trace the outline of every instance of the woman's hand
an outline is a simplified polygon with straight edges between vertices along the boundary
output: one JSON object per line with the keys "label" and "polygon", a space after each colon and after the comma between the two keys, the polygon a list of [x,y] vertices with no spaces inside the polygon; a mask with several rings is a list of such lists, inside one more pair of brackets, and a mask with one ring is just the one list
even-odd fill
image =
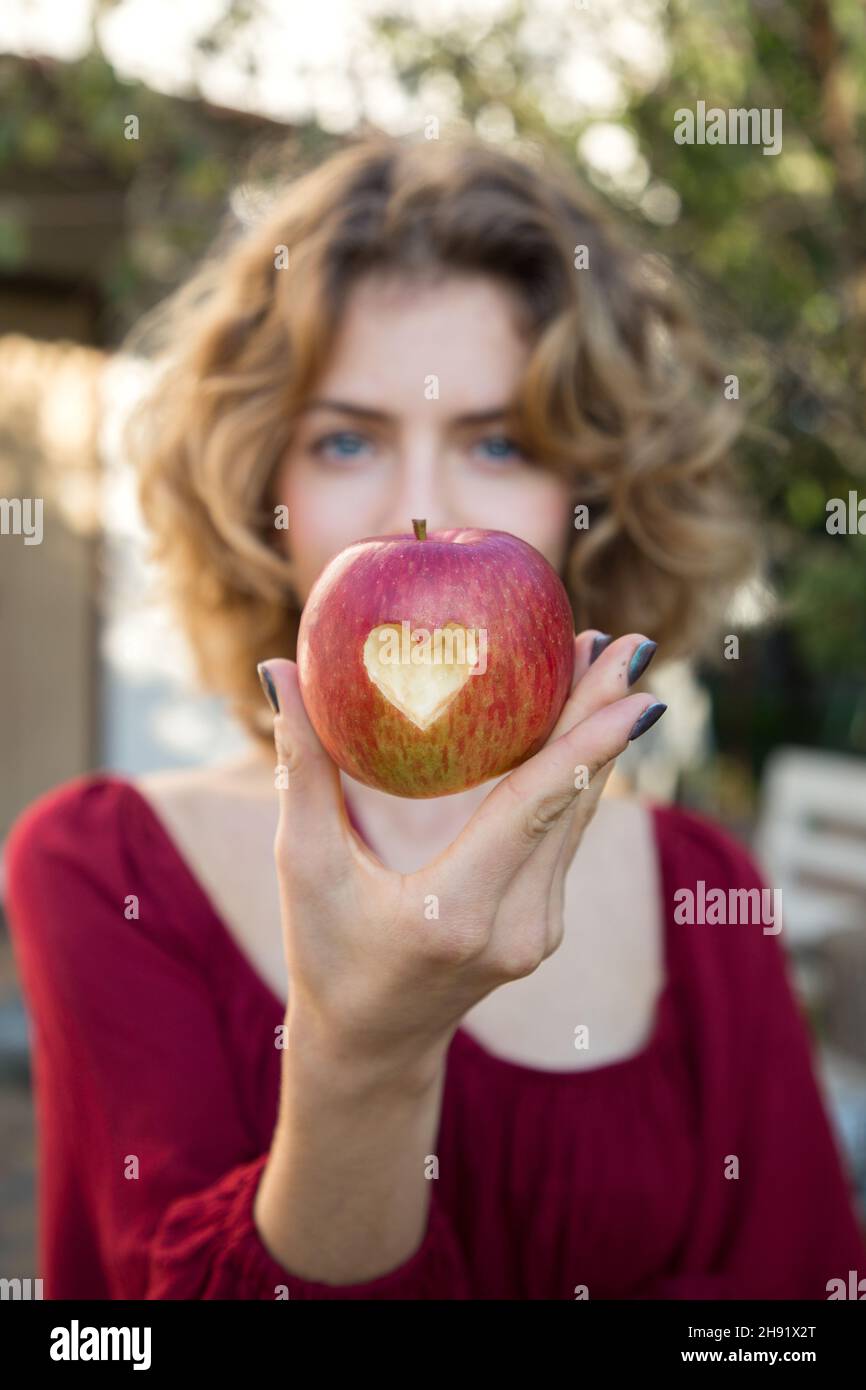
{"label": "woman's hand", "polygon": [[629,634],[612,643],[591,663],[592,643],[601,635],[589,629],[576,638],[575,676],[570,697],[550,738],[539,752],[496,784],[454,842],[430,864],[409,875],[387,869],[362,842],[348,820],[338,771],[312,729],[301,699],[295,663],[279,658],[266,663],[281,707],[274,720],[277,762],[284,771],[275,852],[289,980],[289,1027],[306,1042],[313,1035],[332,1057],[365,1058],[378,1065],[399,1067],[416,1058],[441,1056],[461,1019],[473,1005],[498,986],[531,973],[558,945],[562,937],[564,877],[618,754],[665,710],[651,695],[626,693],[654,649],[641,634]]}

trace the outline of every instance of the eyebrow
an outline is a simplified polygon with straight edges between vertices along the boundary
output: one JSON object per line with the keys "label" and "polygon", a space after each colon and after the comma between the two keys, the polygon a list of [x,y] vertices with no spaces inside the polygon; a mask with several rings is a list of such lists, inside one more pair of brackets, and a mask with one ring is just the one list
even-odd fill
{"label": "eyebrow", "polygon": [[[327,409],[384,423],[394,422],[395,417],[377,409],[332,399],[316,399],[307,403],[303,408],[304,412],[320,409]],[[512,412],[507,404],[467,413],[454,417],[451,423],[461,426],[482,424],[508,418]]]}

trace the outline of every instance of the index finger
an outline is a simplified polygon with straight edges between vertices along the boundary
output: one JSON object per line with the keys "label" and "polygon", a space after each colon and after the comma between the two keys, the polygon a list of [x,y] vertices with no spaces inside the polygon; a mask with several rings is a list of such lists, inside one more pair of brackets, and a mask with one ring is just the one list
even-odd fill
{"label": "index finger", "polygon": [[587,781],[625,750],[629,741],[650,726],[667,707],[644,693],[618,698],[563,733],[497,784],[464,828],[447,853],[462,883],[473,886],[479,882],[486,893],[501,897],[511,879],[571,807],[581,789],[576,783],[575,766],[587,769]]}

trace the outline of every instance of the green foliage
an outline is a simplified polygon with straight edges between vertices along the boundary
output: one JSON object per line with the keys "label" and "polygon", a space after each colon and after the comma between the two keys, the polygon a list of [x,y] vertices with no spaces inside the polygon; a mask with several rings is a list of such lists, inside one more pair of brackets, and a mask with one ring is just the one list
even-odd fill
{"label": "green foliage", "polygon": [[[757,423],[772,427],[784,444],[773,456],[754,444],[745,449],[746,462],[778,539],[776,577],[801,657],[815,674],[866,674],[866,554],[859,538],[823,537],[825,500],[857,487],[866,496],[866,414],[862,405],[866,352],[866,166],[862,157],[866,90],[853,79],[866,70],[866,26],[853,22],[850,4],[806,6],[779,4],[711,7],[724,26],[711,36],[707,4],[671,6],[669,39],[675,58],[665,87],[632,112],[652,162],[676,188],[682,199],[681,219],[664,233],[665,253],[675,260],[685,255],[702,274],[729,323],[740,325],[761,342],[760,371],[772,370],[772,389],[754,403]],[[684,90],[724,108],[736,105],[779,107],[783,112],[783,150],[779,156],[764,156],[750,148],[674,146],[659,140],[658,109],[686,104]],[[705,71],[703,53],[736,49],[739,59],[735,72],[723,64]]]}
{"label": "green foliage", "polygon": [[[265,119],[214,109],[192,95],[187,99],[168,97],[140,83],[121,80],[97,47],[79,62],[67,64],[0,55],[0,98],[5,115],[0,127],[0,185],[25,200],[28,192],[49,188],[71,195],[97,190],[116,197],[120,236],[110,256],[86,267],[107,309],[103,331],[109,343],[118,341],[139,315],[181,280],[210,245],[226,214],[229,195],[250,161],[266,170],[289,133]],[[21,267],[27,255],[27,225],[9,213],[0,218],[0,270]],[[297,161],[302,164],[335,143],[312,125],[296,132]],[[131,138],[130,116],[138,120],[137,138]]]}
{"label": "green foliage", "polygon": [[843,675],[857,675],[866,669],[866,536],[827,536],[806,547],[793,574],[790,589],[795,626],[804,656],[815,670]]}

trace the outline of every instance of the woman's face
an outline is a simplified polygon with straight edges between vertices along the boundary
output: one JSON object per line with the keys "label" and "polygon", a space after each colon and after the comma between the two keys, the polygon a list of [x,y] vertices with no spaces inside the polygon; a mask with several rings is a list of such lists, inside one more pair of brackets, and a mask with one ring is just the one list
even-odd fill
{"label": "woman's face", "polygon": [[472,527],[509,531],[534,545],[561,574],[567,545],[571,495],[567,482],[523,457],[505,431],[504,417],[529,352],[515,321],[516,308],[507,292],[489,277],[451,277],[434,286],[367,277],[353,287],[329,365],[303,410],[277,478],[275,501],[288,507],[288,529],[277,533],[292,560],[298,597],[302,605],[327,561],[352,542],[365,536],[411,532],[412,518],[426,518],[427,530]]}

